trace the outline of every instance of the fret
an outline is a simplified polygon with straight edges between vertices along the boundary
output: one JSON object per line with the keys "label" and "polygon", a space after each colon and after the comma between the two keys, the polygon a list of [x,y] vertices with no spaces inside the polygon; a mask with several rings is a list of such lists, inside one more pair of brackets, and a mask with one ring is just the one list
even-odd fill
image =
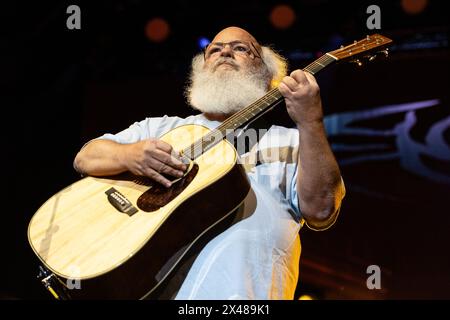
{"label": "fret", "polygon": [[[187,156],[192,160],[200,156],[219,142],[226,137],[226,134],[229,130],[234,131],[262,114],[279,103],[283,98],[280,91],[276,88],[270,90],[262,97],[253,103],[233,115],[227,119],[218,127],[210,132],[187,148],[183,150],[183,154]],[[307,66],[302,70],[314,74],[318,72],[328,65],[336,60],[333,56],[325,54]]]}

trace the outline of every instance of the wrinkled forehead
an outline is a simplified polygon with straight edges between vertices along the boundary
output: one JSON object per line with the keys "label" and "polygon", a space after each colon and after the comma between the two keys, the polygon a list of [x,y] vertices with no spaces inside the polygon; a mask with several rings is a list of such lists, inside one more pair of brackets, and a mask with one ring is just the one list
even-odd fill
{"label": "wrinkled forehead", "polygon": [[226,43],[234,41],[242,41],[249,42],[253,43],[259,52],[261,52],[261,48],[259,44],[253,36],[249,33],[243,29],[235,27],[229,27],[219,32],[215,37],[212,42],[221,42]]}

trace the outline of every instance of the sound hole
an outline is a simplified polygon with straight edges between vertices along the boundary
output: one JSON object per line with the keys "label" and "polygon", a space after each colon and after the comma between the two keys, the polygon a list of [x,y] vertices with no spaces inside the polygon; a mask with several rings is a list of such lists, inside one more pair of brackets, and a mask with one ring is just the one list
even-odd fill
{"label": "sound hole", "polygon": [[194,164],[192,168],[186,176],[173,184],[172,186],[168,188],[156,182],[152,182],[152,186],[138,198],[137,203],[138,208],[146,212],[150,212],[155,211],[164,206],[171,201],[183,191],[191,182],[194,178],[198,172],[198,165]]}

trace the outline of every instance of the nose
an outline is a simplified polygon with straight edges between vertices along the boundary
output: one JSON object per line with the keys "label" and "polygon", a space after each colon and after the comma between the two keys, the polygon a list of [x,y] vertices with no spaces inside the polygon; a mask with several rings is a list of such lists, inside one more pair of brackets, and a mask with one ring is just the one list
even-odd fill
{"label": "nose", "polygon": [[222,49],[221,52],[221,56],[228,57],[232,57],[233,55],[233,51],[230,44],[225,44]]}

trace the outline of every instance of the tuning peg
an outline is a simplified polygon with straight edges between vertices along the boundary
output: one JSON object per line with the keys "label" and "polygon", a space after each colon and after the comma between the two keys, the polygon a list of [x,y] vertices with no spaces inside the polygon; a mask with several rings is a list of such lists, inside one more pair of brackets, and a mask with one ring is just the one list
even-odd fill
{"label": "tuning peg", "polygon": [[[383,49],[385,50],[377,51],[375,55],[376,56],[380,55],[378,54],[383,54],[386,59],[389,55],[389,50],[387,49]],[[372,57],[368,60],[373,61],[374,56],[370,56]]]}
{"label": "tuning peg", "polygon": [[368,58],[369,62],[371,62],[376,59],[377,55],[376,54],[374,55],[369,56],[369,60]]}
{"label": "tuning peg", "polygon": [[352,60],[351,62],[357,64],[358,66],[359,67],[360,67],[364,64],[358,59],[354,59],[356,60]]}

